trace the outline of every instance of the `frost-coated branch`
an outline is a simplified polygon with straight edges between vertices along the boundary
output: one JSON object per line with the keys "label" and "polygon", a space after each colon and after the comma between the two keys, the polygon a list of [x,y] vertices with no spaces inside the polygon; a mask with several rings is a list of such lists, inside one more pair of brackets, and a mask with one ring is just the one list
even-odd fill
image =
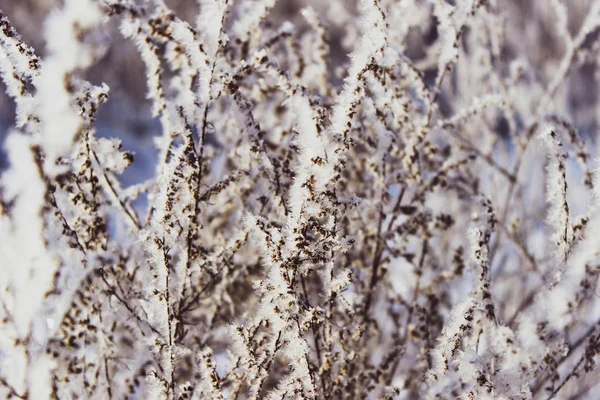
{"label": "frost-coated branch", "polygon": [[[600,177],[597,159],[598,106],[597,90],[600,2],[467,0],[361,0],[351,1],[199,0],[195,2],[108,0],[67,0],[49,11],[39,32],[46,40],[38,53],[28,43],[31,33],[13,5],[0,11],[0,75],[8,103],[0,99],[0,123],[15,103],[3,147],[8,160],[0,176],[0,397],[28,399],[529,399],[598,397],[599,312],[597,286],[600,275]],[[146,86],[137,94],[135,75]]]}

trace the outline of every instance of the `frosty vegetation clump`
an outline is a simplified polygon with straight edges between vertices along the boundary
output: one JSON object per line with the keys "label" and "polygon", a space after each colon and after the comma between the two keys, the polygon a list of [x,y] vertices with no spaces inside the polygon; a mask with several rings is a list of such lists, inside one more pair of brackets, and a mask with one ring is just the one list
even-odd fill
{"label": "frosty vegetation clump", "polygon": [[[9,162],[0,179],[0,398],[18,399],[599,399],[600,299],[597,289],[600,267],[600,163],[595,162],[600,116],[600,1],[426,0],[342,0],[303,6],[290,21],[275,16],[276,0],[197,0],[198,17],[176,13],[162,0],[64,0],[44,20],[45,54],[31,48],[13,26],[8,12],[0,13],[0,76],[16,110],[14,124],[3,143]],[[161,133],[153,139],[158,157],[148,180],[127,185],[122,176],[138,156],[123,148],[120,140],[98,133],[98,114],[112,102],[109,84],[91,83],[87,73],[105,58],[112,39],[111,26],[136,48],[144,64],[147,99]]]}

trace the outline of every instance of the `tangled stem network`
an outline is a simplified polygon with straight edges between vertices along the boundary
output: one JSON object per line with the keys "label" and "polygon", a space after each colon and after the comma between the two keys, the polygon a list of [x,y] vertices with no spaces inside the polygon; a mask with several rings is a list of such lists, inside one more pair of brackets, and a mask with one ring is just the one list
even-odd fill
{"label": "tangled stem network", "polygon": [[[8,0],[0,15],[0,72],[6,97],[0,109],[14,108],[14,117],[4,135],[5,165],[0,178],[0,394],[7,398],[36,399],[575,399],[599,397],[600,309],[596,292],[600,270],[600,203],[597,152],[600,1],[529,0],[360,0],[356,1],[262,0],[197,0],[169,6],[162,0],[66,0],[44,14],[43,52],[36,52],[13,25],[20,27],[17,0]],[[135,139],[127,117],[136,108],[149,128]],[[135,77],[144,83],[145,99],[137,97]]]}

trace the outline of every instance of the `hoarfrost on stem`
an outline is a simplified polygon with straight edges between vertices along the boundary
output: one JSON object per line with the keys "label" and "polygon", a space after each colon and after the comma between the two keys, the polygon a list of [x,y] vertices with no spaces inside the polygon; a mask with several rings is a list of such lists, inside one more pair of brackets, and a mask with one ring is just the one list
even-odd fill
{"label": "hoarfrost on stem", "polygon": [[[12,24],[14,6],[0,12],[0,75],[7,98],[14,103],[15,118],[3,144],[9,161],[0,178],[0,394],[7,398],[252,399],[456,398],[497,399],[595,398],[599,392],[596,366],[600,343],[597,285],[600,273],[598,164],[596,84],[600,1],[578,2],[511,1],[373,0],[318,2],[202,0],[187,2],[108,0],[68,0],[48,12],[42,33],[46,43],[38,55]],[[135,84],[119,82],[133,70],[143,79],[145,94],[136,99]],[[157,134],[130,135],[144,117]],[[144,177],[132,184],[134,171],[144,171]],[[135,51],[123,55],[126,41]]]}

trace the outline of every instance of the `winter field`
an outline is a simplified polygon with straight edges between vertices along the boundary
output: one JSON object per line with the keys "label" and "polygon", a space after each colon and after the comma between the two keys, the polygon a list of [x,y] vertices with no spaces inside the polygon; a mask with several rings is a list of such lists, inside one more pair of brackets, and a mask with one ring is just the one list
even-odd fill
{"label": "winter field", "polygon": [[600,0],[0,0],[0,399],[106,399],[412,399],[600,399],[600,154]]}

